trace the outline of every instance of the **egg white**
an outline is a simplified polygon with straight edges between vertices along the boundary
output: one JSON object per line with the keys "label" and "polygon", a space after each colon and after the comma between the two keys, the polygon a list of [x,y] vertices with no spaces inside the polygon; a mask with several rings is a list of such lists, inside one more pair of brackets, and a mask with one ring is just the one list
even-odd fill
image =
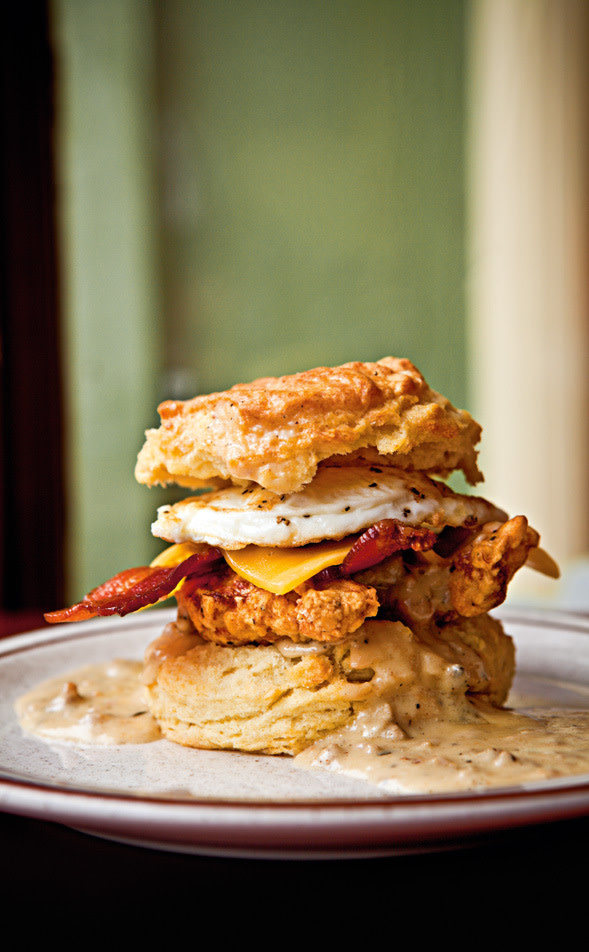
{"label": "egg white", "polygon": [[243,486],[235,486],[185,499],[173,505],[160,507],[151,531],[155,536],[171,542],[203,542],[229,550],[242,548],[249,544],[284,547],[298,546],[329,539],[339,539],[362,530],[383,519],[394,519],[406,525],[427,527],[438,530],[447,525],[459,526],[472,521],[479,523],[492,520],[504,520],[507,515],[484,499],[455,493],[442,484],[422,475],[384,466],[321,466],[313,481],[299,492],[280,496],[267,491],[253,483]]}

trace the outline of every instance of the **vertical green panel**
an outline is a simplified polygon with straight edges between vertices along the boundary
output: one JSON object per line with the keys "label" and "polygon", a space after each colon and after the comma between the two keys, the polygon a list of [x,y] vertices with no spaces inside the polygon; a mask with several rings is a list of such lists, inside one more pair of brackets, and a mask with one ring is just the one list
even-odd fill
{"label": "vertical green panel", "polygon": [[161,495],[135,484],[132,471],[144,428],[152,424],[158,398],[211,390],[260,375],[290,372],[318,364],[396,354],[412,357],[435,386],[463,406],[466,401],[464,326],[463,83],[464,0],[53,0],[59,77],[59,148],[69,399],[72,594],[78,595],[119,569],[143,561],[154,552],[148,527]]}
{"label": "vertical green panel", "polygon": [[165,190],[163,237],[169,365],[196,370],[196,386],[205,391],[259,375],[289,372],[317,364],[397,354],[412,357],[436,386],[459,403],[465,403],[463,135],[464,3],[459,0],[340,0],[324,3],[311,0],[166,0],[159,23]]}
{"label": "vertical green panel", "polygon": [[62,234],[62,260],[68,406],[70,585],[72,597],[79,596],[118,570],[142,562],[152,547],[149,525],[153,515],[154,498],[134,481],[133,471],[144,428],[153,422],[156,391],[155,351],[159,337],[158,281],[154,239],[154,164],[153,37],[150,5],[137,0],[59,0],[54,5],[55,40],[58,74],[59,191]]}

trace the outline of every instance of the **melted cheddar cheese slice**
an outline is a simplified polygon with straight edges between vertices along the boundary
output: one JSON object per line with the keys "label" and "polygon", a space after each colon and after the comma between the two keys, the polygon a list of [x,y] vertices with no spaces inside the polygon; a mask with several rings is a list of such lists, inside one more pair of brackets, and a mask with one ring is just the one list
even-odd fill
{"label": "melted cheddar cheese slice", "polygon": [[[334,565],[341,564],[355,542],[356,537],[348,537],[342,540],[322,542],[305,546],[284,548],[250,545],[235,551],[222,551],[225,559],[231,568],[241,577],[259,587],[274,594],[285,594],[303,583],[320,571]],[[169,547],[157,556],[151,564],[166,567],[176,565],[198,550],[199,546],[189,543],[179,543]]]}
{"label": "melted cheddar cheese slice", "polygon": [[239,550],[224,551],[224,557],[233,570],[244,579],[267,591],[281,595],[293,590],[323,569],[342,563],[355,541],[355,537],[337,541],[328,541],[299,547],[277,548],[251,545]]}
{"label": "melted cheddar cheese slice", "polygon": [[180,543],[169,546],[157,555],[150,564],[153,567],[172,567],[179,564],[200,550],[204,546],[193,543],[187,542],[185,543]]}

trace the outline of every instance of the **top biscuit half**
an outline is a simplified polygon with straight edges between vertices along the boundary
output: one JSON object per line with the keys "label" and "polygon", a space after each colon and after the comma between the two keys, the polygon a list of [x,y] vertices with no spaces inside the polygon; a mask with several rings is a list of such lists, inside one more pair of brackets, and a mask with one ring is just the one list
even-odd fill
{"label": "top biscuit half", "polygon": [[344,464],[359,457],[442,478],[459,469],[473,486],[483,478],[477,466],[477,445],[482,429],[465,410],[458,410],[445,398],[431,389],[415,366],[407,359],[386,357],[374,363],[352,362],[334,368],[324,367],[276,378],[263,378],[219,392],[183,401],[164,401],[158,408],[162,425],[148,431],[136,465],[135,476],[140,483],[151,485],[174,483],[190,489],[253,482],[277,494],[297,492],[312,480],[320,463],[327,459]]}

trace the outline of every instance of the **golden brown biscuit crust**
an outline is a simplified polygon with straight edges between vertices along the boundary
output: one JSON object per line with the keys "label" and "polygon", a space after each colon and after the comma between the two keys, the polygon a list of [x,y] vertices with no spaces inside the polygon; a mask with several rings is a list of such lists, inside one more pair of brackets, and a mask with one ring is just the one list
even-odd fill
{"label": "golden brown biscuit crust", "polygon": [[460,468],[472,485],[482,479],[476,463],[476,446],[482,429],[466,411],[456,409],[448,400],[431,389],[410,360],[388,357],[373,363],[351,362],[338,367],[322,367],[289,376],[261,378],[247,384],[238,384],[228,390],[183,401],[166,401],[159,406],[161,427],[147,431],[146,440],[138,458],[135,474],[138,481],[149,485],[174,483],[191,488],[228,482],[253,481],[276,493],[295,492],[311,481],[321,460],[357,454],[371,458],[376,454],[401,467],[443,477]]}

